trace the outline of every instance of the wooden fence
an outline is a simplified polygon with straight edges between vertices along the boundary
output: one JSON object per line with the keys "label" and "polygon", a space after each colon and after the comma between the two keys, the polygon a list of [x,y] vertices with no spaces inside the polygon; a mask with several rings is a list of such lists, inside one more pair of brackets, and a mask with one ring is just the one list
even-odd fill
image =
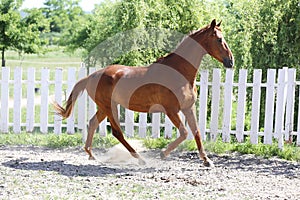
{"label": "wooden fence", "polygon": [[[268,69],[266,82],[262,82],[262,71],[258,69],[253,71],[253,81],[247,83],[247,69],[242,69],[238,71],[237,81],[235,81],[234,71],[228,69],[223,74],[221,69],[213,69],[211,74],[206,70],[200,72],[200,80],[197,84],[199,91],[197,106],[197,114],[200,130],[204,140],[208,136],[214,140],[221,133],[223,141],[227,142],[231,139],[230,135],[235,135],[238,141],[242,142],[247,134],[254,145],[262,136],[264,143],[271,144],[274,138],[278,139],[279,148],[283,147],[285,141],[294,140],[300,146],[300,108],[299,104],[300,96],[299,88],[300,83],[296,81],[296,70],[285,68],[280,70]],[[78,100],[77,105],[71,117],[64,121],[54,114],[50,101],[55,100],[60,103],[64,102],[76,82],[87,74],[87,68],[73,68],[63,69],[59,68],[52,70],[45,68],[36,69],[30,68],[23,70],[17,67],[12,69],[6,67],[1,69],[0,92],[1,96],[0,113],[0,132],[6,133],[10,132],[19,133],[23,131],[31,132],[38,131],[45,133],[51,131],[57,134],[64,132],[72,133],[81,130],[85,139],[88,120],[95,114],[96,106],[85,92]],[[172,137],[176,132],[168,117],[160,113],[149,114],[145,113],[136,113],[119,107],[121,124],[127,136],[132,137],[136,135],[143,137],[149,136],[156,137]],[[109,122],[105,119],[99,126],[98,132],[104,137],[109,127]],[[92,73],[96,69],[90,68],[88,72]],[[191,132],[188,137],[192,138]]]}

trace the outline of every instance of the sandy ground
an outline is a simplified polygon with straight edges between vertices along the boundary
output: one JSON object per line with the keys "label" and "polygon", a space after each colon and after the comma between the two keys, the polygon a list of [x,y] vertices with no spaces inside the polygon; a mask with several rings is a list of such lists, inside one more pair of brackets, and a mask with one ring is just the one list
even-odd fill
{"label": "sandy ground", "polygon": [[300,164],[296,162],[290,162],[275,158],[265,159],[251,155],[242,155],[235,153],[223,155],[209,154],[210,158],[214,161],[215,167],[211,168],[204,167],[198,157],[196,152],[174,152],[165,161],[159,158],[160,150],[146,150],[138,142],[130,141],[147,161],[146,165],[142,166],[124,150],[122,146],[118,145],[108,150],[102,149],[94,149],[97,160],[93,161],[87,160],[87,156],[82,148],[58,149],[52,149],[41,147],[4,146],[0,147],[0,199],[131,199],[240,199],[300,199]]}

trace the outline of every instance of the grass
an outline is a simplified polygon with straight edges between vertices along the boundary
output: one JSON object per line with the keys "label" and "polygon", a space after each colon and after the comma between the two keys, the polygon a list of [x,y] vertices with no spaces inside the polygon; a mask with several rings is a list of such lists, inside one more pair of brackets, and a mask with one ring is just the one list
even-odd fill
{"label": "grass", "polygon": [[[224,143],[220,137],[215,142],[209,141],[204,142],[205,149],[209,152],[220,154],[235,152],[238,152],[244,154],[253,154],[267,158],[273,157],[275,156],[283,159],[296,161],[300,161],[300,147],[298,147],[294,144],[286,144],[283,150],[278,148],[278,144],[275,140],[272,145],[268,145],[261,143],[256,144],[251,144],[248,137],[244,143],[237,143],[234,139],[229,143]],[[16,134],[10,133],[6,134],[0,133],[0,145],[24,145],[43,146],[53,148],[59,148],[74,147],[83,146],[84,144],[82,140],[82,134],[78,133],[74,134],[64,134],[58,135],[51,133],[47,134],[33,133],[26,133],[24,132],[20,134]],[[158,139],[147,138],[142,141],[147,149],[160,149],[164,148],[175,139],[156,138]],[[102,148],[108,148],[113,146],[119,143],[110,133],[107,137],[101,137],[96,134],[93,141],[93,147]],[[185,140],[177,149],[180,151],[197,151],[197,147],[194,140]]]}
{"label": "grass", "polygon": [[[234,140],[229,143],[224,143],[220,137],[215,142],[211,141],[205,141],[204,146],[207,151],[212,153],[221,154],[233,152],[238,152],[244,154],[252,154],[266,158],[275,157],[275,156],[283,159],[296,161],[300,161],[300,147],[298,147],[294,144],[286,144],[282,150],[278,148],[278,144],[275,140],[272,145],[267,145],[260,142],[257,144],[251,144],[250,139],[246,137],[246,141],[243,143],[239,143]],[[144,145],[148,148],[153,149],[161,148],[165,148],[172,140],[162,139],[163,138],[155,139],[149,138],[144,141]],[[185,140],[180,146],[179,144],[178,150],[196,151],[197,147],[194,140]]]}
{"label": "grass", "polygon": [[[82,136],[83,135],[79,133],[73,134],[62,134],[58,135],[51,133],[47,134],[33,133],[23,133],[17,134],[11,133],[5,134],[1,133],[0,136],[0,145],[24,145],[43,146],[53,148],[61,148],[72,147],[83,146]],[[113,136],[109,135],[106,137],[95,136],[93,142],[93,147],[103,148],[107,148],[115,145],[119,142]]]}
{"label": "grass", "polygon": [[41,68],[43,67],[50,68],[63,67],[61,68],[68,67],[80,67],[80,63],[82,62],[81,55],[81,51],[77,51],[73,53],[69,53],[65,51],[63,47],[53,46],[49,46],[47,52],[44,54],[26,54],[22,56],[20,56],[17,52],[13,51],[5,51],[6,66],[13,68],[17,66],[24,68],[31,67]]}

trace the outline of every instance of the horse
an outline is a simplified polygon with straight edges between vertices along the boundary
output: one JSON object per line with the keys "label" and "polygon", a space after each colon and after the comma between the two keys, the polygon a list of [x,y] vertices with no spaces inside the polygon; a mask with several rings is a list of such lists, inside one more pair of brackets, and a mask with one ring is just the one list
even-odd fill
{"label": "horse", "polygon": [[174,51],[156,61],[148,66],[133,67],[115,64],[110,65],[95,72],[82,79],[76,83],[67,100],[65,108],[53,101],[53,105],[56,113],[64,119],[70,116],[76,100],[85,89],[88,94],[96,104],[98,108],[94,116],[90,119],[88,127],[88,133],[84,149],[89,156],[90,161],[95,159],[92,153],[92,142],[94,133],[100,122],[107,117],[111,123],[112,134],[119,142],[123,144],[133,157],[137,158],[139,164],[145,164],[144,160],[125,139],[120,126],[117,107],[119,104],[128,109],[139,112],[146,112],[150,113],[161,112],[167,115],[175,127],[179,129],[180,135],[172,142],[168,145],[166,149],[161,151],[160,155],[162,159],[166,158],[177,146],[187,138],[188,132],[179,114],[180,111],[184,114],[196,142],[200,157],[203,161],[204,166],[213,166],[213,162],[208,157],[204,149],[195,114],[195,103],[197,96],[197,92],[195,82],[199,66],[204,55],[208,54],[220,62],[227,68],[232,68],[234,64],[234,57],[223,36],[220,28],[221,22],[217,24],[215,18],[209,25],[190,34],[176,47]]}

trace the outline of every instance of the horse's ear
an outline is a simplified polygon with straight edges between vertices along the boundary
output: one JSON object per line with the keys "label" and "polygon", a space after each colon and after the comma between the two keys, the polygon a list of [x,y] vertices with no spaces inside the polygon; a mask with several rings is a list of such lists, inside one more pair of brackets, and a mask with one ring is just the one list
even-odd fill
{"label": "horse's ear", "polygon": [[216,24],[216,19],[212,19],[214,20],[212,21],[210,26],[211,28],[215,28]]}
{"label": "horse's ear", "polygon": [[216,26],[220,27],[222,22],[222,19]]}

